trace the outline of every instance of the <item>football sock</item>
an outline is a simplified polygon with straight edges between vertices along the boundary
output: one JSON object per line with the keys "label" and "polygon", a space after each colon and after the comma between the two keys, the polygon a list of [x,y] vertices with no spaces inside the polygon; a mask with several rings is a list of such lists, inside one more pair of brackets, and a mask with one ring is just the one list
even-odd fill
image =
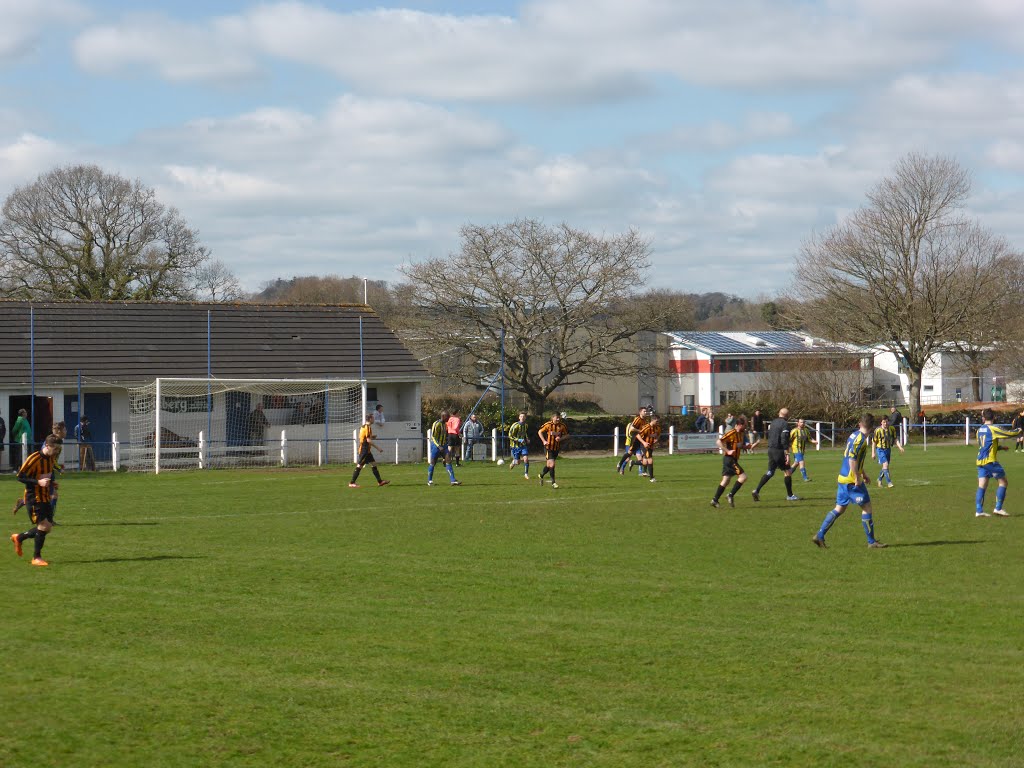
{"label": "football sock", "polygon": [[553,484],[556,480],[555,479],[556,472],[555,474],[555,468],[553,465],[550,469],[550,473]]}
{"label": "football sock", "polygon": [[434,464],[430,464],[429,466],[428,464],[428,482],[432,481],[434,470]]}
{"label": "football sock", "polygon": [[34,548],[34,558],[41,558],[41,554],[47,534],[41,531],[37,531],[35,538],[34,536],[35,541]]}
{"label": "football sock", "polygon": [[823,540],[828,531],[841,514],[834,509],[831,509],[826,516],[817,535],[818,539]]}
{"label": "football sock", "polygon": [[976,492],[976,513],[981,513],[983,510],[984,499],[986,491],[986,489],[979,487]]}
{"label": "football sock", "polygon": [[716,487],[716,491],[714,497],[714,501],[718,501],[722,495],[725,489],[725,485],[720,485]]}
{"label": "football sock", "polygon": [[760,480],[754,492],[755,493],[759,493],[764,485],[772,478],[772,474],[766,473]]}
{"label": "football sock", "polygon": [[524,463],[524,474],[528,476],[529,474],[529,463],[528,461]]}
{"label": "football sock", "polygon": [[371,466],[371,470],[374,476],[378,482],[382,482],[382,479],[378,469],[375,464]]}
{"label": "football sock", "polygon": [[884,470],[883,471],[883,472],[886,483],[891,483],[891,479],[890,474],[888,469]]}
{"label": "football sock", "polygon": [[455,482],[456,480],[452,464],[448,462],[445,466],[449,476],[451,482]]}
{"label": "football sock", "polygon": [[[361,471],[361,467],[357,465],[353,473],[350,483],[354,484],[356,481]],[[428,473],[429,475],[429,470]]]}
{"label": "football sock", "polygon": [[861,516],[861,522],[869,544],[875,542],[872,514],[864,512]]}
{"label": "football sock", "polygon": [[802,467],[800,471],[801,471],[803,479],[808,479],[808,476],[805,468]]}
{"label": "football sock", "polygon": [[649,478],[653,479],[654,478],[654,474],[653,461],[651,461],[647,466],[647,470]]}
{"label": "football sock", "polygon": [[737,480],[734,485],[729,495],[735,496],[739,491],[742,487],[743,483]]}
{"label": "football sock", "polygon": [[995,508],[998,510],[1002,510],[1004,500],[1006,495],[1007,487],[1001,485],[997,487],[996,496],[996,504]]}
{"label": "football sock", "polygon": [[22,533],[18,535],[19,541],[23,541],[31,538],[35,538],[37,531],[38,530],[34,528]]}
{"label": "football sock", "polygon": [[549,467],[545,466],[542,470],[540,474],[540,477],[544,477],[550,471]]}
{"label": "football sock", "polygon": [[787,496],[793,496],[792,479],[791,475],[784,475],[784,481],[787,493]]}

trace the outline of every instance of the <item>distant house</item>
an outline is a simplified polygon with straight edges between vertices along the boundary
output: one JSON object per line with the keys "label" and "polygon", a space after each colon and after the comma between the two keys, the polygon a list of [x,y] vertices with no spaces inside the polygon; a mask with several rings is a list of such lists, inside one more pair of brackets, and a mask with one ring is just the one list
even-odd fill
{"label": "distant house", "polygon": [[815,361],[849,370],[851,394],[857,395],[871,386],[871,354],[847,345],[833,343],[801,333],[780,331],[719,332],[681,331],[664,334],[669,338],[668,364],[671,377],[669,411],[673,412],[707,406],[718,406],[743,399],[770,388],[770,374],[783,369],[795,360],[802,360],[813,366]]}
{"label": "distant house", "polygon": [[[54,421],[65,420],[71,432],[83,412],[89,416],[98,461],[109,460],[112,433],[128,442],[135,408],[128,391],[166,377],[292,380],[365,380],[365,390],[351,396],[344,416],[358,422],[361,409],[383,403],[388,424],[381,430],[386,438],[418,438],[403,441],[398,453],[403,460],[421,459],[420,420],[421,386],[429,374],[369,307],[360,305],[330,306],[192,303],[37,303],[0,300],[0,411],[10,427],[20,407],[34,413],[33,425],[36,443],[46,436]],[[162,404],[161,413],[187,406],[205,412],[206,422],[226,431],[221,440],[241,442],[239,421],[231,418],[232,410],[248,415],[259,403],[266,411],[271,429],[289,427],[298,440],[303,433],[326,435],[313,416],[331,425],[332,434],[350,434],[357,424],[335,424],[340,413],[325,414],[326,396],[307,396],[301,403],[289,394],[303,387],[283,383],[279,392],[221,394],[208,411],[203,397]],[[351,451],[337,446],[331,461],[351,461]],[[179,435],[184,440],[194,444],[196,435]],[[206,439],[218,438],[214,428]]]}
{"label": "distant house", "polygon": [[[1020,393],[1014,390],[1015,381],[1007,381],[1002,371],[986,368],[976,377],[970,371],[961,354],[952,347],[935,353],[924,367],[921,376],[921,405],[930,405],[977,402],[976,389],[980,392],[980,401],[1007,401],[1007,387],[1012,388],[1010,394],[1015,397]],[[897,404],[909,403],[909,378],[905,359],[881,347],[870,347],[865,349],[874,356],[874,382],[876,393],[881,397],[892,400]]]}

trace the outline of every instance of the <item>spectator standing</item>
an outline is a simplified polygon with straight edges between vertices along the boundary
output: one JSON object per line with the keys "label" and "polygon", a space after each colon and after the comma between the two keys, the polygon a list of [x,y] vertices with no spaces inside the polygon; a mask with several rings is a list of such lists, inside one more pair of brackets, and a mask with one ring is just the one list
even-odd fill
{"label": "spectator standing", "polygon": [[[1021,413],[1015,416],[1011,424],[1012,429],[1017,430],[1022,430],[1022,434],[1017,436],[1015,444],[1015,452],[1020,451],[1024,451],[1024,410]],[[0,434],[2,434],[2,419],[0,419]],[[2,443],[2,437],[0,437],[0,443]],[[2,450],[2,444],[0,444],[0,450]]]}
{"label": "spectator standing", "polygon": [[249,436],[250,444],[264,446],[266,429],[269,425],[269,420],[264,412],[262,403],[257,403],[256,407],[249,416]]}
{"label": "spectator standing", "polygon": [[83,415],[75,429],[75,437],[79,445],[79,471],[85,470],[92,471],[96,471],[94,452],[92,444],[92,435],[88,417]]}
{"label": "spectator standing", "polygon": [[760,410],[758,408],[754,413],[751,421],[752,433],[751,439],[754,441],[759,439],[765,436],[765,420]]}
{"label": "spectator standing", "polygon": [[31,442],[32,429],[27,417],[28,413],[26,409],[22,408],[19,411],[15,422],[11,429],[11,438],[12,442],[11,461],[12,467],[16,470],[20,469],[23,457],[22,446],[22,438],[27,435]]}
{"label": "spectator standing", "polygon": [[373,413],[373,422],[374,426],[381,427],[386,423],[383,405],[378,402]]}
{"label": "spectator standing", "polygon": [[473,451],[474,445],[478,442],[482,441],[484,436],[484,426],[479,421],[476,413],[472,413],[463,427],[463,437],[465,441],[468,462],[474,460]]}
{"label": "spectator standing", "polygon": [[725,429],[727,432],[733,429],[736,425],[736,418],[732,412],[727,412],[726,417],[724,423]]}

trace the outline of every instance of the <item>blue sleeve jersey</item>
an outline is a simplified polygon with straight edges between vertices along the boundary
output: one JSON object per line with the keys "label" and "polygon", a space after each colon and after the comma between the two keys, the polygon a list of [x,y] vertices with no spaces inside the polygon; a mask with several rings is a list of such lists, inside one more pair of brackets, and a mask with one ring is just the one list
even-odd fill
{"label": "blue sleeve jersey", "polygon": [[863,466],[868,449],[869,442],[867,437],[859,430],[849,436],[844,452],[843,459],[837,481],[842,484],[859,484],[863,470]]}
{"label": "blue sleeve jersey", "polygon": [[999,439],[1016,438],[1022,430],[1007,430],[995,425],[985,424],[979,428],[977,433],[978,451],[976,463],[979,467],[998,462]]}

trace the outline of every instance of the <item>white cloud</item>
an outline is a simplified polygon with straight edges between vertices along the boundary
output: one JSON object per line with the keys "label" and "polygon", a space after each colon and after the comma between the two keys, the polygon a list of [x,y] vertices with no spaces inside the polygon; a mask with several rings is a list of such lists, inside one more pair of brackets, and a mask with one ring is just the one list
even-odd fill
{"label": "white cloud", "polygon": [[15,186],[30,183],[40,174],[54,166],[67,162],[70,155],[70,149],[55,142],[31,133],[24,133],[4,143],[0,142],[0,189],[10,189]]}
{"label": "white cloud", "polygon": [[71,0],[0,0],[0,64],[15,60],[29,53],[46,33],[48,28],[56,25],[77,23],[82,21],[88,16],[82,5]]}
{"label": "white cloud", "polygon": [[189,24],[178,22],[156,13],[131,15],[120,23],[96,25],[82,32],[74,41],[73,51],[79,66],[90,73],[105,74],[136,71],[137,66],[152,67],[164,78],[171,81],[213,80],[220,81],[253,77],[261,72],[250,43],[246,38],[246,29],[242,19],[235,17],[213,19],[204,24]]}
{"label": "white cloud", "polygon": [[[120,72],[149,67],[170,80],[220,80],[254,75],[264,58],[298,62],[330,72],[358,91],[420,98],[477,101],[590,101],[620,98],[650,87],[654,77],[667,74],[687,83],[747,88],[787,84],[834,85],[897,72],[916,64],[941,61],[953,49],[950,40],[925,26],[912,35],[906,28],[906,16],[867,0],[854,9],[812,5],[794,0],[742,0],[722,5],[693,0],[668,3],[663,0],[553,0],[524,4],[518,16],[434,14],[408,10],[384,9],[346,13],[298,2],[259,5],[241,13],[187,25],[156,15],[134,16],[84,31],[74,47],[81,66],[93,72]],[[971,26],[980,38],[1000,39],[1005,20],[994,10]],[[945,15],[957,20],[964,14],[949,2]]]}

